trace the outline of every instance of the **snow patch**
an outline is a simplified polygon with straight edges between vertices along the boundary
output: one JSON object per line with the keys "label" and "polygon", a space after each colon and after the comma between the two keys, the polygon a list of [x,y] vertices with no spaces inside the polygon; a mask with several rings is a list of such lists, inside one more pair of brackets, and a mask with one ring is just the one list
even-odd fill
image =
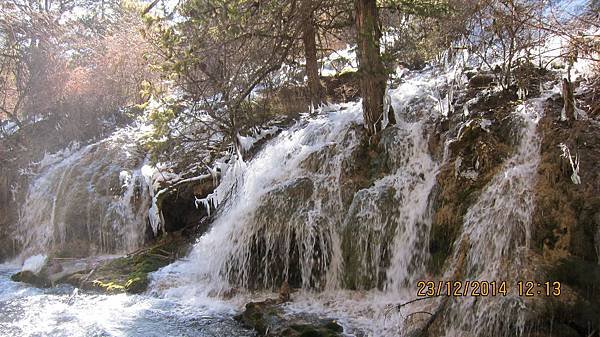
{"label": "snow patch", "polygon": [[356,46],[346,45],[348,46],[344,49],[336,51],[321,60],[322,64],[321,73],[322,76],[333,76],[347,72],[354,72],[358,70],[358,67],[356,51]]}

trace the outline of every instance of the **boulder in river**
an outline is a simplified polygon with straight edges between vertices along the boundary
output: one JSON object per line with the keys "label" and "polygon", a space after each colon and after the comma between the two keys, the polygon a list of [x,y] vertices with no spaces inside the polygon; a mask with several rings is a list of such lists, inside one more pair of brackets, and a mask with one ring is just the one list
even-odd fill
{"label": "boulder in river", "polygon": [[283,302],[273,299],[268,299],[261,302],[251,302],[246,305],[244,312],[235,318],[249,328],[256,330],[259,336],[272,337],[338,337],[342,336],[343,329],[335,320],[319,318],[306,314],[299,316],[295,316],[285,315],[281,306]]}

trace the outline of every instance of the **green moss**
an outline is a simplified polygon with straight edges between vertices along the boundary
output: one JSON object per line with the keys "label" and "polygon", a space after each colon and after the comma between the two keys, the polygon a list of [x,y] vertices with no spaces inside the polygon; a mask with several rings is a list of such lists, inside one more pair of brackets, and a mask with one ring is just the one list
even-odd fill
{"label": "green moss", "polygon": [[103,282],[99,280],[95,280],[94,279],[93,284],[100,288],[104,289],[107,292],[122,292],[126,290],[126,288],[122,285],[118,284],[114,282]]}
{"label": "green moss", "polygon": [[509,151],[509,146],[502,142],[495,128],[490,132],[483,130],[478,123],[471,123],[463,132],[459,140],[451,144],[452,152],[456,157],[460,157],[464,168],[475,169],[475,162],[479,163],[477,168],[478,176],[473,179],[467,179],[460,176],[455,168],[455,160],[450,160],[440,173],[437,179],[439,192],[436,197],[436,212],[431,226],[429,251],[431,257],[428,264],[428,270],[437,275],[442,272],[445,262],[452,252],[453,245],[458,236],[462,226],[463,218],[469,208],[477,198],[480,192],[501,168],[503,161]]}
{"label": "green moss", "polygon": [[90,287],[109,292],[143,293],[147,288],[149,283],[148,274],[161,268],[172,262],[174,258],[172,253],[180,246],[177,242],[170,242],[168,243],[163,243],[143,251],[124,257],[109,261],[100,267],[94,272]]}

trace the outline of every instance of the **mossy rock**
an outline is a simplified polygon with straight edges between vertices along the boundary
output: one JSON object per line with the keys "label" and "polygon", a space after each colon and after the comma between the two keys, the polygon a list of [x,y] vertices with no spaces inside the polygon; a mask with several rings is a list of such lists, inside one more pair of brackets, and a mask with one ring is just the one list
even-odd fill
{"label": "mossy rock", "polygon": [[[554,266],[550,272],[551,279],[570,286],[581,294],[583,298],[597,301],[600,306],[600,265],[574,257],[570,257],[562,260]],[[600,318],[600,311],[598,316]]]}
{"label": "mossy rock", "polygon": [[[590,262],[598,262],[594,239],[600,224],[600,189],[597,183],[600,176],[597,166],[600,159],[600,141],[598,135],[600,126],[584,121],[557,122],[562,108],[562,99],[555,101],[550,101],[538,128],[539,133],[543,136],[541,146],[541,159],[535,193],[537,208],[533,216],[533,237],[535,248],[549,252],[558,257],[575,256]],[[577,153],[579,160],[579,173],[582,183],[577,185],[571,181],[572,170],[569,160],[561,157],[562,151],[558,146],[559,142],[567,145],[573,154]]]}
{"label": "mossy rock", "polygon": [[[496,97],[495,105],[496,109],[484,118],[492,122],[486,127],[482,127],[483,117],[476,117],[460,131],[460,135],[449,147],[451,156],[444,166],[440,168],[434,193],[433,207],[434,211],[430,233],[429,250],[431,257],[428,264],[428,270],[437,275],[443,272],[446,260],[450,255],[463,225],[463,218],[469,208],[477,199],[480,193],[491,180],[502,168],[505,161],[514,151],[514,145],[511,134],[517,119],[501,117],[513,110],[513,102],[507,97],[503,99]],[[474,112],[483,107],[472,107]]]}
{"label": "mossy rock", "polygon": [[156,248],[140,253],[112,260],[98,268],[93,274],[92,280],[87,285],[88,288],[96,288],[111,293],[115,292],[140,293],[144,292],[147,288],[149,284],[148,274],[154,272],[170,263],[174,260],[171,256],[165,255]]}
{"label": "mossy rock", "polygon": [[240,321],[243,325],[256,331],[259,336],[265,336],[275,322],[279,317],[281,310],[277,305],[277,301],[272,299],[268,299],[261,302],[251,302],[246,304],[245,309],[243,313],[235,317],[236,320]]}
{"label": "mossy rock", "polygon": [[66,283],[87,290],[97,290],[108,293],[127,293],[136,294],[143,293],[147,288],[150,282],[148,274],[157,270],[173,262],[188,247],[187,243],[182,240],[166,240],[152,247],[140,250],[127,256],[101,262],[97,267],[88,270],[68,275],[57,281],[60,283]]}
{"label": "mossy rock", "polygon": [[251,302],[246,304],[244,312],[234,318],[248,328],[253,329],[257,332],[258,336],[273,337],[338,337],[342,336],[343,328],[333,320],[313,318],[308,321],[304,319],[295,317],[285,317],[281,308],[281,302],[273,299],[268,299],[261,302]]}
{"label": "mossy rock", "polygon": [[[396,206],[399,201],[395,198],[396,190],[392,186],[378,190],[361,190],[356,193],[347,215],[345,226],[342,230],[342,253],[345,268],[344,281],[345,286],[350,289],[370,289],[376,287],[383,288],[386,277],[385,272],[389,266],[392,253],[392,245],[398,225],[399,214]],[[380,210],[388,210],[381,219],[383,225],[382,228],[373,228],[369,224],[372,219],[365,218],[362,210],[370,204],[375,204]],[[355,239],[357,233],[362,233],[370,239],[363,241]],[[359,255],[363,252],[369,256]],[[380,270],[380,273],[375,273],[374,270]]]}
{"label": "mossy rock", "polygon": [[11,281],[18,282],[27,283],[40,288],[48,288],[52,286],[52,284],[49,279],[43,276],[45,275],[39,275],[34,273],[30,271],[21,271],[11,276]]}

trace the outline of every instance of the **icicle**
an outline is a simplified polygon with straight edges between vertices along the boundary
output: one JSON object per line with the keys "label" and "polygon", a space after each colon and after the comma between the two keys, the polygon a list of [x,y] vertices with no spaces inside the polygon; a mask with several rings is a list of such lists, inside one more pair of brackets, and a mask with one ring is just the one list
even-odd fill
{"label": "icicle", "polygon": [[130,187],[132,177],[130,173],[129,172],[124,170],[125,171],[121,171],[119,175],[119,179],[121,186],[121,188],[126,189],[129,185]]}
{"label": "icicle", "polygon": [[218,185],[219,175],[218,170],[218,166],[216,166],[213,168],[207,166],[208,169],[213,181],[213,187],[215,187]]}
{"label": "icicle", "polygon": [[12,183],[10,186],[10,190],[12,201],[16,201],[19,191],[19,184],[17,183]]}
{"label": "icicle", "polygon": [[383,114],[382,129],[385,129],[389,123],[389,118],[388,114],[391,106],[391,98],[389,90],[389,85],[386,84],[385,95],[384,94],[383,107]]}
{"label": "icicle", "polygon": [[527,88],[521,87],[519,87],[517,91],[517,95],[519,100],[525,100],[528,94],[528,92]]}
{"label": "icicle", "polygon": [[567,145],[563,143],[561,143],[557,146],[562,150],[561,158],[563,158],[568,159],[572,169],[573,174],[572,172],[571,178],[572,182],[577,185],[581,183],[581,179],[579,175],[579,170],[580,160],[578,155],[576,154],[575,158],[574,160]]}
{"label": "icicle", "polygon": [[194,203],[196,208],[198,209],[200,206],[201,205],[205,208],[209,217],[211,216],[212,207],[211,202],[211,200],[206,198],[198,198],[195,196],[194,195],[195,200]]}

